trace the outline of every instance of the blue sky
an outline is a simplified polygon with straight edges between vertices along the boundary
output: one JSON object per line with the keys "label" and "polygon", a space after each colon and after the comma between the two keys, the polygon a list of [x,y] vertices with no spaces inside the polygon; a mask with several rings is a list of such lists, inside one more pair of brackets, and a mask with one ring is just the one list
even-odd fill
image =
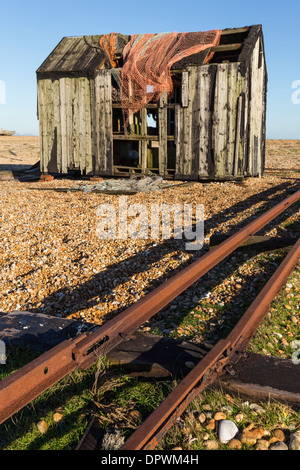
{"label": "blue sky", "polygon": [[[45,2],[34,0],[21,1],[17,0],[12,1],[2,0],[0,11],[0,128],[14,130],[20,134],[38,134],[38,122],[36,116],[36,70],[63,37],[117,32],[128,34],[152,32],[197,31],[262,24],[264,35],[269,81],[268,85],[267,138],[274,139],[300,139],[300,103],[296,104],[300,99],[300,0],[273,1],[265,0],[240,1],[228,0],[201,1],[197,0],[177,0],[125,1],[65,0]],[[292,102],[293,92],[297,99]],[[2,98],[5,87],[5,100]],[[298,88],[292,88],[293,82]]]}

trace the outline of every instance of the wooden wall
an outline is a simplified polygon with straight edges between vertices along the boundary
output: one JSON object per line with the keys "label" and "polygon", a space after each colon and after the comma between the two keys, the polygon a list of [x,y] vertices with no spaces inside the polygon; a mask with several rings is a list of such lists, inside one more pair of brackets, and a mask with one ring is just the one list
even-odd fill
{"label": "wooden wall", "polygon": [[178,106],[176,114],[177,127],[176,140],[177,157],[176,164],[176,177],[181,178],[185,175],[189,175],[191,179],[206,178],[223,178],[243,175],[243,164],[246,147],[246,137],[245,130],[246,124],[245,99],[247,80],[240,72],[238,63],[228,63],[224,64],[215,64],[189,68],[189,99],[186,107]]}
{"label": "wooden wall", "polygon": [[111,79],[110,70],[101,70],[96,73],[94,78],[76,77],[45,78],[38,81],[38,112],[41,142],[41,172],[67,173],[69,169],[78,169],[88,175],[99,174],[112,174],[112,168],[111,89]]}

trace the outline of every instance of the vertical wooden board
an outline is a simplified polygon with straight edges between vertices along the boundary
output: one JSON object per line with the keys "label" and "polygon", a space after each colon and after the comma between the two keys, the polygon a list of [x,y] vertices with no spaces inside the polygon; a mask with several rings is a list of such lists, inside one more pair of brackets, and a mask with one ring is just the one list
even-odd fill
{"label": "vertical wooden board", "polygon": [[243,136],[244,134],[243,141],[244,166],[243,164],[244,169],[243,174],[246,176],[250,174],[249,169],[249,145],[248,147],[249,139],[249,72],[248,69],[244,77],[244,117]]}
{"label": "vertical wooden board", "polygon": [[[144,173],[148,165],[148,153],[147,146],[148,148],[148,143],[146,140],[142,140],[141,145],[140,160],[142,172]],[[140,112],[141,120],[141,134],[144,136],[148,135],[147,134],[147,110],[146,108],[142,108]]]}
{"label": "vertical wooden board", "polygon": [[264,117],[264,87],[265,69],[264,60],[260,61],[261,47],[261,40],[259,37],[254,49],[250,64],[251,82],[251,94],[249,120],[250,118],[249,147],[249,152],[252,163],[251,168],[250,166],[251,175],[256,176],[261,176],[262,172],[262,160],[263,156],[262,153],[264,133],[262,129]]}
{"label": "vertical wooden board", "polygon": [[96,174],[100,174],[100,161],[101,157],[100,152],[101,151],[100,146],[101,137],[100,133],[101,127],[101,115],[100,117],[101,109],[101,76],[97,74],[94,81],[94,100],[95,98],[94,104],[95,108],[94,123],[93,122],[95,131],[94,135],[95,153],[94,152],[95,158],[95,165],[94,169]]}
{"label": "vertical wooden board", "polygon": [[181,176],[183,172],[181,154],[182,156],[182,132],[183,128],[182,123],[182,109],[180,105],[176,103],[175,108],[175,130],[174,134],[175,134],[176,158],[175,173],[175,177],[181,177]]}
{"label": "vertical wooden board", "polygon": [[200,111],[199,140],[199,176],[209,176],[209,163],[208,161],[209,157],[210,135],[210,122],[212,118],[211,114],[210,105],[210,99],[212,91],[212,84],[211,75],[209,72],[209,68],[212,66],[207,65],[199,67],[198,71],[199,77],[199,93],[200,107]]}
{"label": "vertical wooden board", "polygon": [[238,75],[237,64],[235,63],[230,63],[228,66],[228,119],[227,123],[228,127],[227,154],[226,162],[225,166],[226,170],[226,174],[230,175],[234,175],[235,154],[235,150],[237,123],[237,102],[238,98],[237,94],[238,80],[239,79]]}
{"label": "vertical wooden board", "polygon": [[244,172],[244,165],[245,151],[244,147],[245,133],[243,128],[245,117],[243,106],[245,106],[245,93],[246,79],[240,72],[239,67],[239,63],[231,63],[228,68],[228,136],[227,145],[226,174],[233,176],[243,176]]}
{"label": "vertical wooden board", "polygon": [[79,167],[82,174],[87,170],[88,161],[91,161],[91,132],[90,109],[90,103],[89,82],[86,77],[81,77],[78,82],[78,91],[79,113],[79,128],[78,126],[79,140],[78,146],[79,154]]}
{"label": "vertical wooden board", "polygon": [[191,94],[193,95],[195,91],[194,83],[195,81],[195,74],[192,70],[191,66],[188,70],[189,76],[189,85],[188,106],[182,109],[182,120],[183,132],[182,153],[181,157],[183,160],[182,164],[183,166],[183,176],[190,176],[192,173],[192,103]]}
{"label": "vertical wooden board", "polygon": [[61,132],[61,170],[63,173],[67,172],[68,164],[68,154],[67,131],[67,105],[66,78],[59,78],[60,104],[60,110]]}
{"label": "vertical wooden board", "polygon": [[212,141],[212,147],[214,148],[216,171],[216,176],[225,176],[225,164],[227,157],[227,116],[227,109],[228,103],[227,99],[228,79],[228,64],[218,64],[216,79],[215,96],[213,118]]}
{"label": "vertical wooden board", "polygon": [[69,162],[70,166],[74,168],[80,168],[80,142],[82,137],[80,134],[80,119],[79,96],[79,86],[80,78],[72,78],[70,85],[71,102],[72,110],[72,122],[71,126],[72,132],[72,146],[70,150],[70,157],[72,161]]}
{"label": "vertical wooden board", "polygon": [[111,78],[111,74],[110,70],[106,70],[105,73],[105,125],[106,133],[105,131],[106,147],[106,175],[113,175],[113,143],[112,120],[112,99]]}
{"label": "vertical wooden board", "polygon": [[83,105],[84,119],[85,127],[84,125],[85,139],[84,154],[82,154],[81,159],[81,173],[85,172],[87,175],[92,173],[93,166],[92,163],[92,134],[91,111],[91,105],[90,84],[89,79],[85,78],[83,82],[83,86],[84,90],[83,93],[83,97],[82,97],[84,101]]}
{"label": "vertical wooden board", "polygon": [[182,72],[182,84],[181,88],[182,92],[182,107],[188,107],[189,103],[189,93],[190,95],[189,86],[189,77],[191,69],[188,71],[186,71]]}
{"label": "vertical wooden board", "polygon": [[47,79],[45,82],[45,104],[46,110],[45,117],[47,121],[47,136],[46,157],[46,161],[45,172],[53,172],[57,171],[56,153],[57,135],[56,137],[57,132],[54,125],[54,102],[53,83],[51,79]]}
{"label": "vertical wooden board", "polygon": [[67,173],[70,168],[73,168],[74,164],[73,155],[73,104],[72,100],[73,92],[73,79],[69,77],[66,77],[66,101],[65,105],[66,105],[67,126],[66,133],[67,131],[66,138],[67,149],[66,156],[66,160],[64,161],[65,165],[62,169],[62,173]]}
{"label": "vertical wooden board", "polygon": [[84,84],[85,80],[82,76],[78,80],[78,117],[79,115],[78,131],[79,138],[78,145],[78,166],[82,174],[85,169],[85,139],[86,141],[85,131],[85,88]]}
{"label": "vertical wooden board", "polygon": [[95,156],[95,174],[112,174],[112,130],[111,115],[112,111],[111,94],[111,74],[110,70],[100,70],[102,71],[97,71],[94,82],[94,101],[95,111],[93,117],[94,120],[93,125],[94,130],[93,135],[93,142],[95,153],[93,152]]}
{"label": "vertical wooden board", "polygon": [[46,124],[44,116],[44,80],[40,79],[37,84],[38,115],[39,123],[40,148],[40,162],[41,172],[45,172],[45,154],[44,150],[45,146],[45,138],[46,140],[45,131],[45,124]]}
{"label": "vertical wooden board", "polygon": [[61,172],[62,164],[61,165],[62,160],[61,149],[61,130],[60,107],[60,103],[59,84],[59,80],[57,79],[53,81],[53,89],[54,111],[54,130],[56,142],[56,170],[57,172]]}
{"label": "vertical wooden board", "polygon": [[190,67],[189,70],[189,96],[191,119],[191,134],[190,157],[190,174],[193,178],[197,179],[199,174],[199,164],[200,142],[200,88],[198,68],[196,67]]}
{"label": "vertical wooden board", "polygon": [[158,109],[159,133],[159,175],[164,177],[167,169],[167,105],[166,107],[167,97],[165,91],[160,98],[160,105]]}

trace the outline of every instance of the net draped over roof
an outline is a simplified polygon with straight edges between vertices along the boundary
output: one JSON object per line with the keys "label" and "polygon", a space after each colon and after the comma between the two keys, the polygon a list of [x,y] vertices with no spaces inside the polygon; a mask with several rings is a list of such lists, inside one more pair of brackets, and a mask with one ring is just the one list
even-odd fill
{"label": "net draped over roof", "polygon": [[[172,96],[173,90],[173,85],[170,72],[171,66],[176,62],[186,57],[218,45],[220,41],[221,33],[221,29],[203,32],[180,33],[174,32],[170,33],[148,34],[134,34],[123,50],[123,67],[119,75],[119,79],[121,88],[121,103],[127,117],[127,122],[130,115],[135,113],[145,106],[151,101],[158,101],[162,93],[166,92],[168,96]],[[102,37],[100,41],[100,45],[106,52],[110,58],[112,67],[115,67],[115,61],[114,56],[115,48],[114,44],[116,32]],[[206,57],[204,63],[210,61],[213,52]]]}

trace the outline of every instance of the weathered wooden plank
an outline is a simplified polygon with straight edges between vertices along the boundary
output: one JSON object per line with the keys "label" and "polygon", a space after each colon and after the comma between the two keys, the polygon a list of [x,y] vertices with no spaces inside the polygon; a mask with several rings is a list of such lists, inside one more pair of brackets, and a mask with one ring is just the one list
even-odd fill
{"label": "weathered wooden plank", "polygon": [[93,83],[92,110],[94,106],[93,118],[93,133],[92,137],[93,141],[93,154],[95,158],[95,174],[112,174],[112,142],[111,93],[111,81],[110,70],[101,70],[96,73]]}
{"label": "weathered wooden plank", "polygon": [[204,345],[198,345],[170,338],[155,335],[133,334],[130,339],[115,348],[107,354],[107,359],[111,365],[120,366],[132,375],[151,377],[167,377],[176,374],[181,375],[185,375],[190,371],[191,363],[195,365],[200,360],[205,356],[208,350]]}
{"label": "weathered wooden plank", "polygon": [[261,38],[259,37],[255,45],[250,63],[251,83],[250,120],[249,151],[250,157],[252,160],[252,165],[250,165],[251,176],[261,176],[263,170],[262,165],[263,156],[262,153],[263,141],[262,143],[263,135],[264,105],[264,89],[265,67],[264,60],[261,60],[260,53],[261,55]]}
{"label": "weathered wooden plank", "polygon": [[227,175],[234,175],[234,163],[236,135],[237,125],[237,86],[238,76],[236,64],[229,64],[228,69],[228,134],[227,147],[226,170]]}
{"label": "weathered wooden plank", "polygon": [[46,158],[47,162],[47,172],[51,172],[56,171],[56,153],[57,135],[57,131],[54,125],[54,101],[53,84],[52,80],[45,80],[45,94],[46,100],[45,104],[46,108],[47,130],[47,154]]}
{"label": "weathered wooden plank", "polygon": [[112,128],[112,99],[111,78],[111,74],[110,70],[104,70],[105,78],[105,126],[106,132],[105,136],[106,142],[106,175],[113,175],[113,151]]}
{"label": "weathered wooden plank", "polygon": [[68,164],[68,155],[67,132],[67,107],[66,84],[66,79],[62,77],[59,81],[60,101],[60,110],[61,132],[61,172],[67,172]]}
{"label": "weathered wooden plank", "polygon": [[239,96],[238,101],[237,111],[236,128],[235,138],[234,159],[234,176],[237,176],[239,173],[239,162],[241,158],[240,151],[241,124],[242,112],[242,96]]}
{"label": "weathered wooden plank", "polygon": [[[146,139],[141,141],[141,153],[140,157],[142,173],[143,171],[144,173],[148,165],[147,159],[148,157],[148,152],[147,150],[148,146],[148,142]],[[140,112],[141,118],[141,132],[143,137],[147,137],[147,110],[146,108],[142,108]]]}
{"label": "weathered wooden plank", "polygon": [[45,149],[46,143],[45,126],[46,124],[44,116],[45,109],[44,102],[44,80],[39,80],[37,85],[38,103],[39,128],[40,144],[40,163],[41,171],[43,174],[46,170],[45,169]]}
{"label": "weathered wooden plank", "polygon": [[72,116],[70,116],[72,122],[70,123],[71,133],[72,137],[71,138],[72,145],[70,154],[71,160],[69,164],[72,168],[76,168],[76,169],[80,168],[80,148],[79,150],[80,142],[81,137],[79,131],[80,120],[79,111],[79,78],[71,78],[71,96],[72,112]]}
{"label": "weathered wooden plank", "polygon": [[250,353],[243,358],[233,368],[232,373],[235,375],[224,374],[217,379],[212,386],[217,387],[221,387],[223,391],[240,395],[242,397],[250,397],[254,401],[266,400],[287,403],[298,406],[300,405],[300,394],[299,365],[294,363],[290,360]]}
{"label": "weathered wooden plank", "polygon": [[59,84],[59,80],[53,80],[53,93],[54,115],[54,129],[56,142],[55,151],[56,157],[55,155],[56,161],[56,167],[55,171],[60,172],[62,168],[62,159],[61,138],[61,134],[60,103]]}
{"label": "weathered wooden plank", "polygon": [[209,155],[210,133],[210,124],[211,116],[210,103],[210,99],[212,91],[212,86],[211,75],[209,72],[209,65],[203,66],[198,71],[199,75],[200,109],[200,119],[199,146],[199,176],[209,176],[209,161],[208,163]]}
{"label": "weathered wooden plank", "polygon": [[[239,248],[252,246],[250,247],[256,248],[262,251],[265,251],[277,249],[285,247],[290,247],[294,245],[298,239],[290,237],[284,237],[255,236],[252,236],[245,242]],[[210,238],[210,247],[212,248],[221,243],[229,238],[229,236],[223,235],[212,235]]]}
{"label": "weathered wooden plank", "polygon": [[189,103],[189,73],[191,72],[185,71],[183,72],[182,73],[182,87],[181,85],[182,91],[182,107],[188,107]]}
{"label": "weathered wooden plank", "polygon": [[228,64],[219,64],[217,68],[214,105],[213,118],[212,141],[212,146],[214,150],[216,176],[225,176],[225,164],[227,157],[227,138],[228,140],[227,131],[227,120],[228,116],[227,112],[228,98],[227,100],[228,84]]}
{"label": "weathered wooden plank", "polygon": [[164,91],[161,96],[158,110],[159,132],[159,172],[160,176],[164,177],[166,172],[167,166],[167,109],[166,105],[167,101],[167,95]]}

